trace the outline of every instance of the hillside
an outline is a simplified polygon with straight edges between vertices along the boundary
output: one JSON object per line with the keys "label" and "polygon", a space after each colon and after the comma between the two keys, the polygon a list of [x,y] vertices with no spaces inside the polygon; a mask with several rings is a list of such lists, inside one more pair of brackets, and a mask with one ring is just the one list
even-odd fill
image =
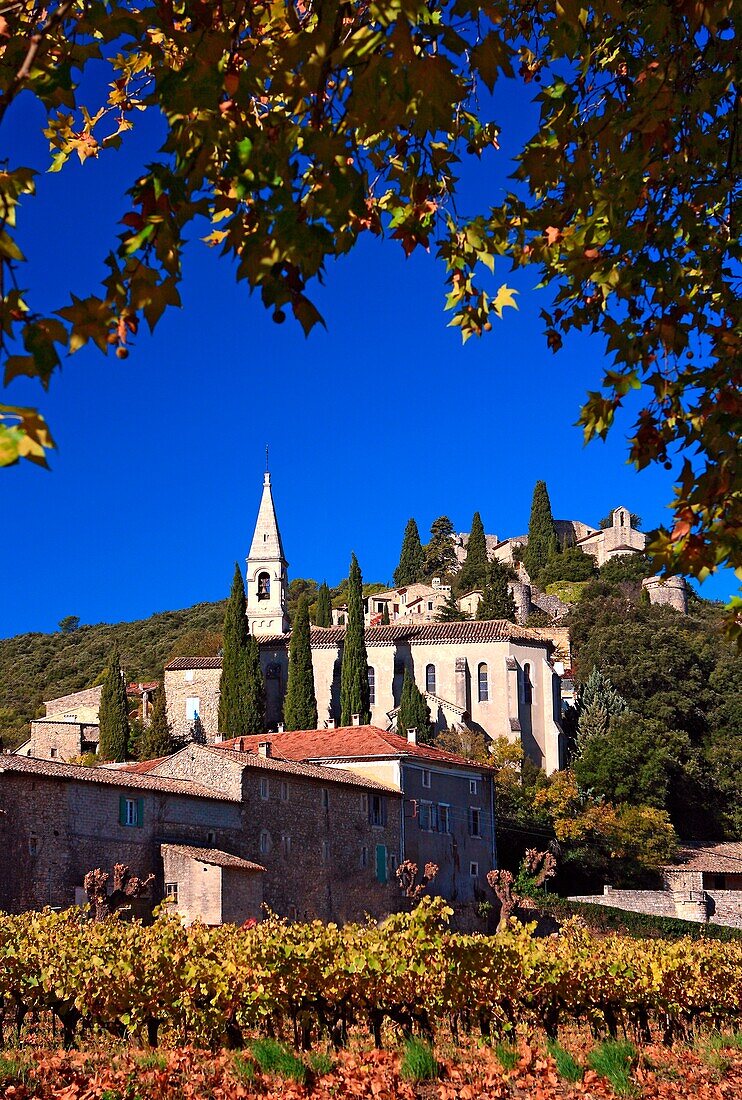
{"label": "hillside", "polygon": [[43,712],[42,701],[92,685],[101,673],[114,645],[118,646],[126,676],[131,681],[156,679],[161,675],[163,666],[172,657],[197,652],[208,654],[217,652],[226,602],[200,604],[177,611],[162,612],[135,622],[82,626],[70,633],[29,633],[0,641],[0,735],[6,748],[14,747],[26,738],[29,719]]}

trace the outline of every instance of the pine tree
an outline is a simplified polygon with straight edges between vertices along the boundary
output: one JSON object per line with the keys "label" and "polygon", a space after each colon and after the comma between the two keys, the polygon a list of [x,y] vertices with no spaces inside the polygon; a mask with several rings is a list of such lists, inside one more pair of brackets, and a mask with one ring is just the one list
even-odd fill
{"label": "pine tree", "polygon": [[457,562],[453,540],[454,530],[453,525],[448,517],[442,516],[433,521],[430,531],[431,538],[425,549],[424,579],[429,580],[438,576],[443,582],[456,572]]}
{"label": "pine tree", "polygon": [[459,608],[456,598],[452,592],[450,592],[444,603],[439,609],[436,617],[436,621],[441,622],[453,622],[464,621],[469,618],[469,614]]}
{"label": "pine tree", "polygon": [[472,521],[471,530],[467,544],[467,552],[465,561],[456,579],[456,585],[458,592],[462,594],[476,590],[482,590],[487,582],[488,562],[486,539],[485,532],[479,512],[475,512]]}
{"label": "pine tree", "polygon": [[260,658],[259,646],[256,638],[252,635],[248,634],[245,656],[247,683],[247,694],[244,720],[245,734],[256,734],[264,732],[266,724],[265,713],[266,708],[265,699],[265,688]]}
{"label": "pine tree", "polygon": [[418,742],[425,744],[430,743],[432,736],[432,727],[430,719],[430,711],[424,696],[417,686],[407,667],[405,667],[403,685],[397,717],[397,733],[404,737],[410,729],[416,729]]}
{"label": "pine tree", "polygon": [[547,488],[545,481],[538,481],[535,486],[532,501],[528,534],[528,542],[524,552],[523,560],[531,581],[538,583],[539,575],[547,563],[560,551]]}
{"label": "pine tree", "polygon": [[99,758],[104,761],[122,761],[126,759],[129,737],[128,704],[124,679],[121,670],[118,651],[114,648],[110,656],[102,688],[99,711]]}
{"label": "pine tree", "polygon": [[575,749],[575,756],[579,756],[588,742],[607,733],[612,719],[628,711],[628,703],[613,685],[610,679],[594,666],[581,692],[578,707],[577,733]]}
{"label": "pine tree", "polygon": [[496,560],[490,563],[487,576],[487,582],[477,612],[477,619],[482,620],[502,619],[515,622],[516,618],[516,606],[509,588],[509,571],[500,561]]}
{"label": "pine tree", "polygon": [[248,727],[247,715],[250,690],[248,682],[247,649],[250,635],[246,616],[246,603],[244,586],[239,566],[235,565],[232,587],[225,614],[223,633],[223,650],[218,719],[219,732],[228,737],[242,736],[254,731]]}
{"label": "pine tree", "polygon": [[328,585],[323,581],[318,590],[315,622],[316,626],[326,628],[332,626],[332,607],[330,591]]}
{"label": "pine tree", "polygon": [[362,580],[361,573],[355,554],[352,554],[348,583],[348,611],[342,659],[340,697],[341,725],[346,726],[350,725],[354,714],[360,715],[360,724],[369,724],[371,715],[370,711],[367,655],[364,637],[364,623],[362,597]]}
{"label": "pine tree", "polygon": [[163,682],[156,689],[150,722],[143,730],[139,745],[139,759],[146,760],[167,756],[174,750],[171,728],[167,720],[166,697]]}
{"label": "pine tree", "polygon": [[300,600],[292,629],[289,651],[288,681],[284,704],[284,726],[287,731],[316,729],[318,716],[314,682],[310,637],[310,629],[307,597],[303,596]]}
{"label": "pine tree", "polygon": [[393,574],[394,583],[396,587],[404,587],[422,580],[424,571],[425,557],[417,525],[415,519],[411,517],[406,526],[400,556],[399,563]]}

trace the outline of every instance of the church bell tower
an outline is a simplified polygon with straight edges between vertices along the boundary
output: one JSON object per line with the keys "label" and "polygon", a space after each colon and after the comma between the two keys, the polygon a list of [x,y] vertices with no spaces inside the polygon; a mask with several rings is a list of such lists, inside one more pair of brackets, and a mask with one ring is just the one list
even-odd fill
{"label": "church bell tower", "polygon": [[287,611],[287,573],[288,565],[284,553],[273,500],[270,473],[265,470],[262,495],[252,542],[247,560],[246,579],[247,613],[249,629],[253,635],[273,635],[285,633],[289,630]]}

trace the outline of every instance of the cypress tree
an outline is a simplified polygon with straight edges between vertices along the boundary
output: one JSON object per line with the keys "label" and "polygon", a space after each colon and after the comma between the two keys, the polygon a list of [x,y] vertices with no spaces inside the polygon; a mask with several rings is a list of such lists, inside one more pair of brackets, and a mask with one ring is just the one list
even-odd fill
{"label": "cypress tree", "polygon": [[539,574],[547,564],[546,563],[560,551],[547,488],[545,481],[537,481],[533,494],[528,533],[528,543],[525,549],[523,560],[531,581],[538,583]]}
{"label": "cypress tree", "polygon": [[223,631],[223,651],[218,720],[219,732],[230,738],[254,732],[247,724],[247,714],[250,689],[248,682],[247,649],[250,636],[246,616],[246,603],[244,586],[240,569],[236,563],[230,596],[226,608]]}
{"label": "cypress tree", "polygon": [[332,608],[330,591],[325,581],[323,581],[318,590],[317,606],[316,611],[316,626],[325,628],[332,626]]}
{"label": "cypress tree", "polygon": [[362,599],[362,580],[361,573],[355,554],[352,554],[348,583],[348,611],[342,659],[340,695],[341,725],[350,726],[353,714],[359,714],[361,724],[369,724],[371,715],[370,711],[367,655],[364,637],[364,623]]}
{"label": "cypress tree", "polygon": [[248,633],[245,657],[247,684],[247,692],[244,719],[244,732],[248,734],[255,734],[265,732],[265,688],[260,658],[259,646],[256,638]]}
{"label": "cypress tree", "polygon": [[473,517],[470,535],[467,543],[467,552],[465,561],[457,577],[457,589],[461,594],[477,590],[482,590],[487,583],[488,561],[485,532],[479,512],[475,512]]}
{"label": "cypress tree", "polygon": [[149,725],[144,727],[139,747],[139,759],[144,760],[168,756],[173,750],[173,743],[172,732],[167,719],[166,700],[163,682],[156,689],[151,717]]}
{"label": "cypress tree", "polygon": [[398,565],[393,574],[394,583],[396,587],[403,587],[417,582],[422,579],[424,571],[425,557],[417,525],[414,518],[410,518],[406,526]]}
{"label": "cypress tree", "polygon": [[426,745],[432,738],[432,729],[429,709],[422,693],[417,686],[407,667],[405,667],[404,677],[399,709],[397,715],[397,732],[402,736],[406,736],[408,730],[413,729],[417,731],[417,741]]}
{"label": "cypress tree", "polygon": [[515,623],[516,615],[516,606],[508,585],[509,575],[508,570],[499,560],[495,560],[489,565],[487,580],[477,613],[477,618],[481,620],[504,619]]}
{"label": "cypress tree", "polygon": [[425,549],[424,579],[429,580],[438,576],[443,582],[456,571],[457,561],[452,537],[454,533],[453,525],[448,517],[442,516],[433,521],[431,528],[431,538]]}
{"label": "cypress tree", "polygon": [[286,731],[316,729],[318,713],[315,692],[311,651],[308,603],[306,596],[301,596],[292,630],[289,652],[288,683],[284,703],[284,724]]}
{"label": "cypress tree", "polygon": [[389,605],[388,601],[385,601],[382,613],[381,625],[389,625],[390,623]]}
{"label": "cypress tree", "polygon": [[101,760],[118,762],[126,759],[129,736],[128,707],[126,688],[120,665],[118,650],[114,648],[111,653],[103,682],[99,711],[99,745],[98,754]]}

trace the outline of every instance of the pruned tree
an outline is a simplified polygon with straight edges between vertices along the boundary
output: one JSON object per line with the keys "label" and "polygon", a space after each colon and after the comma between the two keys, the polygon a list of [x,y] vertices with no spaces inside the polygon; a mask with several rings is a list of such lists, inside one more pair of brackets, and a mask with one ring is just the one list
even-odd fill
{"label": "pruned tree", "polygon": [[426,863],[423,874],[417,883],[418,865],[410,860],[405,860],[397,868],[396,875],[400,888],[404,896],[412,901],[416,901],[420,899],[435,878],[439,870],[439,866],[432,862]]}
{"label": "pruned tree", "polygon": [[109,874],[100,868],[89,871],[84,877],[83,884],[91,910],[92,920],[99,922],[107,919],[130,904],[133,899],[138,899],[146,896],[155,879],[154,873],[143,879],[133,875],[128,865],[119,863],[114,865],[112,889],[108,891]]}

